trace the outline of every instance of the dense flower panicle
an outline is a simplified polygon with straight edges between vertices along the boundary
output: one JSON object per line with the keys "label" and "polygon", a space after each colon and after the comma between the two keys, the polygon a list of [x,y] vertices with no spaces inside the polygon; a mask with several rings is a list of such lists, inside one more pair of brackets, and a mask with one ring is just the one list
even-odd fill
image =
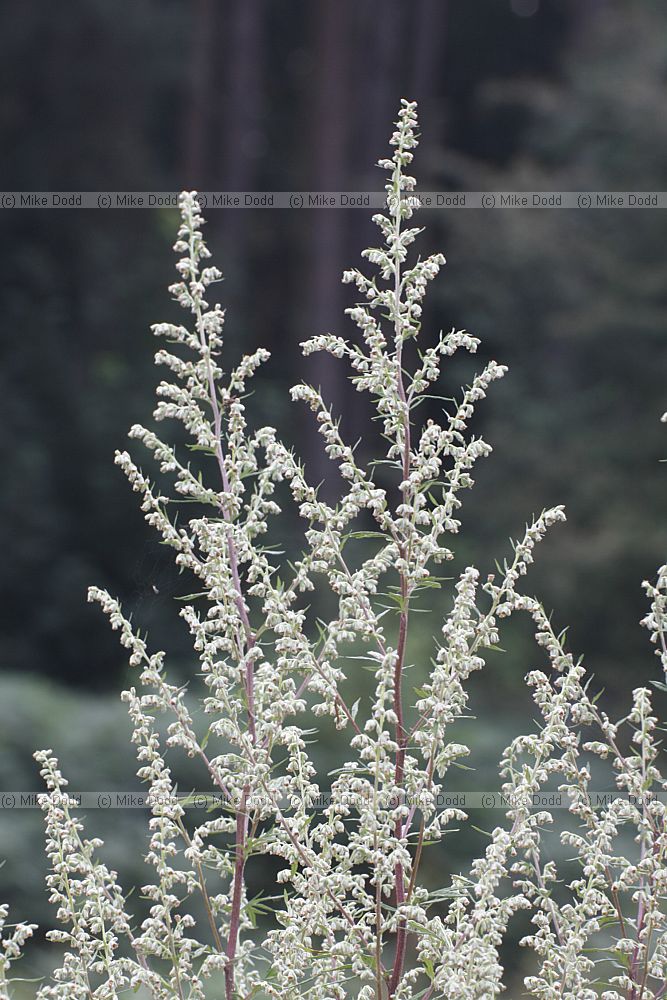
{"label": "dense flower panicle", "polygon": [[[353,268],[342,275],[360,297],[347,313],[360,332],[352,339],[319,333],[303,345],[304,354],[325,351],[349,366],[355,390],[368,393],[383,432],[387,451],[365,465],[319,389],[297,384],[291,395],[313,411],[326,453],[339,469],[343,486],[337,502],[326,501],[272,427],[251,428],[246,417],[247,384],[269,354],[257,349],[227,374],[222,365],[225,311],[206,301],[222,274],[209,264],[197,194],[182,194],[175,299],[190,315],[189,325],[157,324],[153,332],[167,343],[154,359],[166,375],[157,388],[156,422],[180,421],[189,444],[178,449],[149,428],[134,425],[129,436],[147,449],[161,477],[153,483],[126,450],[116,455],[149,523],[197,585],[180,610],[199,663],[202,697],[170,682],[165,652],[153,651],[111,594],[93,586],[88,599],[101,604],[138,674],[125,693],[141,780],[147,784],[150,808],[143,909],[135,908],[101,858],[102,842],[86,838],[51,750],[36,754],[48,790],[42,798],[51,868],[47,882],[59,927],[48,935],[62,946],[62,962],[37,995],[45,1000],[110,1000],[132,991],[161,1000],[273,998],[277,1000],[490,1000],[505,989],[502,953],[514,915],[524,909],[533,925],[521,943],[530,954],[522,991],[541,1000],[657,1000],[667,994],[667,831],[658,722],[648,689],[637,688],[626,719],[612,724],[591,691],[582,663],[569,653],[538,600],[520,591],[538,542],[565,514],[558,506],[531,520],[509,559],[486,579],[471,565],[456,575],[434,636],[430,668],[423,663],[417,692],[406,682],[414,651],[414,613],[442,583],[433,570],[453,557],[464,492],[472,486],[475,463],[492,449],[469,429],[477,405],[507,369],[491,360],[439,417],[423,404],[441,378],[441,366],[458,351],[477,352],[478,339],[454,329],[419,349],[423,299],[445,262],[441,254],[415,260],[410,251],[421,230],[407,225],[420,203],[409,168],[417,142],[416,105],[403,101],[383,171],[387,171],[387,211],[375,217],[381,244],[362,253],[372,273]],[[507,810],[481,855],[445,885],[428,884],[422,858],[456,824],[469,822],[463,809],[440,807],[451,769],[471,753],[452,726],[468,715],[468,682],[500,639],[501,624],[516,612],[530,616],[545,663],[528,674],[538,722],[508,745],[499,764]],[[178,752],[193,758],[221,805],[203,819],[178,798],[172,768]],[[304,552],[290,564],[269,543],[281,496],[293,501],[304,524]],[[645,623],[667,676],[667,566],[646,586],[651,604]],[[10,995],[8,973],[34,926],[5,927],[7,910],[0,907],[0,998]],[[331,775],[321,774],[315,744],[322,716],[342,731],[343,762]],[[263,854],[278,864],[276,892],[250,899],[247,870]],[[535,796],[557,788],[568,798],[568,822],[561,831]],[[348,704],[347,682],[360,663],[373,674],[371,695]],[[335,607],[330,619],[314,621],[310,605],[314,589],[329,591]],[[616,788],[600,803],[593,794],[592,774],[603,766]]]}
{"label": "dense flower panicle", "polygon": [[654,585],[646,580],[643,585],[645,590],[651,601],[651,611],[642,622],[651,632],[651,640],[656,646],[656,655],[660,657],[663,672],[667,680],[667,629],[666,625],[667,619],[667,564],[659,568],[657,581]]}
{"label": "dense flower panicle", "polygon": [[11,981],[9,974],[12,964],[21,957],[24,946],[38,927],[34,924],[21,923],[13,925],[7,924],[9,909],[6,905],[0,905],[0,996],[1,1000],[9,997],[9,985]]}

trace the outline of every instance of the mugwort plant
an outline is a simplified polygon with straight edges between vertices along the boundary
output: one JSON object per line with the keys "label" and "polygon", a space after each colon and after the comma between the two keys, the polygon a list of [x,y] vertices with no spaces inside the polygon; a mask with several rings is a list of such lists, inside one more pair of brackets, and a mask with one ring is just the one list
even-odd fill
{"label": "mugwort plant", "polygon": [[[354,388],[370,398],[386,450],[365,466],[341,432],[337,416],[314,386],[296,385],[291,397],[312,410],[328,457],[337,464],[343,486],[337,503],[325,501],[298,459],[271,427],[249,428],[244,401],[248,382],[269,354],[259,349],[226,373],[222,366],[224,311],[207,300],[221,273],[210,265],[196,193],[181,195],[177,282],[170,290],[188,317],[184,324],[158,323],[153,331],[164,343],[155,360],[168,373],[157,389],[156,421],[180,421],[192,451],[181,451],[147,427],[133,426],[129,436],[148,450],[165,485],[155,485],[126,450],[115,455],[152,527],[197,588],[180,612],[190,633],[202,681],[201,703],[169,677],[167,655],[151,649],[110,594],[94,586],[88,596],[106,612],[138,676],[125,693],[139,766],[151,803],[143,904],[127,895],[103,859],[101,841],[87,838],[51,749],[36,754],[47,789],[43,797],[49,865],[48,887],[59,927],[47,934],[62,950],[51,981],[37,988],[39,1000],[110,1000],[132,992],[158,1000],[269,998],[276,1000],[488,1000],[504,990],[501,951],[516,913],[523,910],[523,994],[543,1000],[657,1000],[667,994],[667,833],[659,724],[648,688],[636,689],[626,718],[613,723],[590,692],[582,663],[570,654],[538,601],[520,587],[539,541],[565,514],[556,506],[531,522],[508,560],[486,579],[471,565],[455,579],[422,687],[408,684],[415,601],[432,593],[437,566],[452,559],[463,492],[473,485],[472,468],[491,448],[468,429],[474,409],[506,368],[491,360],[438,419],[421,417],[444,364],[456,351],[476,352],[478,339],[455,329],[418,350],[424,295],[445,261],[442,255],[412,257],[415,180],[408,172],[417,142],[416,104],[403,101],[391,142],[392,154],[378,164],[387,174],[387,211],[375,217],[382,243],[362,254],[371,271],[351,269],[342,278],[356,288],[359,303],[346,311],[360,332],[353,338],[319,334],[302,345],[306,354],[324,350],[349,367]],[[527,675],[538,722],[508,746],[499,765],[507,807],[481,855],[445,884],[428,885],[422,862],[454,825],[469,822],[462,809],[439,807],[450,769],[470,750],[452,739],[452,725],[467,714],[468,681],[497,642],[502,621],[515,613],[530,616],[544,664]],[[194,760],[221,805],[202,816],[176,793],[172,758],[181,751]],[[667,566],[646,586],[651,605],[644,623],[667,672]],[[304,526],[303,554],[290,564],[271,545],[273,526],[291,495]],[[569,803],[561,836],[567,858],[562,869],[544,844],[554,816],[534,801],[545,787],[558,787]],[[0,996],[10,997],[11,970],[34,926],[8,926],[1,908]],[[319,774],[312,746],[328,718],[340,736],[343,765],[330,776]],[[278,869],[276,890],[259,904],[248,893],[248,873],[269,858]],[[349,704],[348,680],[360,657],[372,671],[373,693]],[[614,792],[600,803],[590,794],[598,758],[614,777]],[[313,622],[311,591],[331,594],[331,618]]]}

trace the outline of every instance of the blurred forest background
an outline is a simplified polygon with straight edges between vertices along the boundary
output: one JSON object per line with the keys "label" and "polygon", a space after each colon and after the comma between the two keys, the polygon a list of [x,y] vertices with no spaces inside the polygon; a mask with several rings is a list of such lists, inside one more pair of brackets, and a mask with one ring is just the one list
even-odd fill
{"label": "blurred forest background", "polygon": [[[667,6],[663,0],[297,0],[72,0],[66,5],[24,0],[0,9],[0,187],[5,190],[379,190],[382,175],[372,165],[384,152],[401,96],[419,100],[423,140],[415,167],[421,188],[432,190],[667,190]],[[116,694],[129,674],[115,636],[84,598],[93,581],[120,596],[159,647],[175,650],[174,670],[188,678],[193,666],[173,600],[184,588],[151,535],[112,456],[132,422],[148,419],[156,377],[149,324],[173,316],[166,288],[172,280],[176,212],[168,210],[15,210],[0,213],[1,408],[2,487],[1,498],[0,789],[38,789],[31,751],[52,745],[76,789],[136,787],[128,724]],[[472,560],[486,573],[534,511],[564,502],[570,519],[542,547],[530,581],[587,661],[610,705],[622,712],[630,685],[655,676],[655,664],[640,620],[645,606],[640,584],[666,556],[667,443],[658,418],[667,407],[667,213],[655,210],[517,210],[424,212],[421,251],[443,249],[450,262],[432,292],[424,332],[465,326],[483,339],[483,353],[511,366],[509,374],[485,402],[476,427],[495,447],[466,503],[456,569]],[[316,331],[355,334],[342,313],[352,294],[338,276],[376,236],[366,210],[230,210],[210,212],[207,237],[225,276],[228,358],[262,344],[274,352],[250,404],[257,422],[272,423],[304,453],[314,480],[329,475],[307,416],[288,403],[288,387],[302,377],[322,385],[355,440],[364,429],[363,401],[347,386],[343,365],[300,357],[298,342]],[[494,787],[495,759],[524,711],[523,674],[541,660],[520,627],[507,636],[475,696],[483,727],[475,781]],[[0,812],[0,897],[15,905],[14,917],[48,921],[38,812]],[[106,832],[111,862],[127,872],[127,859],[143,837],[142,813],[116,813],[90,819]],[[452,394],[474,369],[456,361],[444,393]],[[299,524],[289,525],[294,552]]]}

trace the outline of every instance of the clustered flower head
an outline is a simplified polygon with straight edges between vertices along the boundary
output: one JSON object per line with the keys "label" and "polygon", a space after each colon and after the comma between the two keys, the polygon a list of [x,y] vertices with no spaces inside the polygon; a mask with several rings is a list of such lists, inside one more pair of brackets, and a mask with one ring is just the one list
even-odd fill
{"label": "clustered flower head", "polygon": [[[196,192],[182,194],[175,298],[190,316],[186,325],[157,324],[153,332],[167,344],[155,356],[168,375],[158,386],[155,421],[180,421],[189,444],[178,449],[142,425],[129,431],[157,463],[161,485],[155,484],[125,450],[116,456],[151,525],[197,585],[180,612],[190,635],[203,686],[200,701],[169,679],[167,654],[152,651],[112,595],[93,586],[88,597],[102,606],[136,670],[136,683],[125,693],[141,779],[148,785],[150,810],[142,904],[137,906],[103,862],[102,841],[86,838],[52,751],[36,754],[47,789],[43,797],[50,871],[47,883],[59,927],[47,935],[62,948],[60,964],[36,997],[52,1000],[111,1000],[133,991],[160,1000],[273,998],[277,1000],[489,1000],[504,990],[501,953],[518,910],[531,922],[523,993],[543,1000],[655,1000],[667,994],[667,833],[658,723],[647,688],[636,689],[627,718],[612,724],[591,692],[582,664],[569,653],[538,600],[520,591],[537,543],[565,515],[558,506],[535,517],[496,574],[484,578],[470,565],[457,575],[435,636],[430,665],[418,664],[426,679],[416,693],[408,682],[417,599],[438,591],[434,567],[452,559],[463,495],[489,445],[469,430],[475,408],[506,368],[490,360],[439,418],[424,404],[441,378],[441,366],[457,351],[477,352],[478,340],[456,329],[417,350],[426,290],[445,262],[443,256],[410,257],[419,229],[406,226],[418,205],[414,178],[406,173],[418,142],[416,105],[403,101],[387,160],[387,212],[375,216],[381,243],[363,254],[373,271],[349,270],[342,276],[360,295],[347,313],[360,332],[354,339],[318,334],[302,346],[305,354],[324,350],[349,365],[355,390],[369,395],[387,450],[367,465],[342,434],[338,416],[314,386],[296,385],[291,397],[312,409],[328,457],[338,465],[343,486],[338,502],[327,501],[271,426],[252,429],[246,418],[247,384],[269,354],[259,349],[226,373],[221,362],[225,313],[207,300],[222,274],[209,264]],[[544,663],[526,677],[536,705],[536,726],[510,743],[499,764],[508,809],[482,854],[443,886],[425,877],[422,860],[453,826],[468,823],[465,811],[438,807],[452,767],[471,752],[451,730],[468,713],[468,680],[498,643],[503,619],[518,613],[530,616]],[[178,799],[172,769],[179,753],[194,759],[221,805],[201,819]],[[304,551],[290,563],[270,544],[280,500],[294,503],[304,524]],[[661,567],[656,585],[645,585],[652,604],[645,623],[666,672],[667,567]],[[554,816],[534,804],[537,792],[556,787],[568,795],[569,821],[559,835],[568,860],[560,871],[549,838]],[[0,908],[0,997],[10,997],[8,973],[34,926],[7,927],[7,908]],[[340,732],[345,761],[329,776],[320,772],[314,742],[326,716]],[[264,855],[278,863],[277,888],[259,907],[248,892],[248,872]],[[360,662],[373,674],[372,695],[348,704],[348,681]],[[591,761],[607,767],[617,789],[601,804],[594,802]],[[327,620],[313,621],[312,590],[332,594],[334,611]]]}

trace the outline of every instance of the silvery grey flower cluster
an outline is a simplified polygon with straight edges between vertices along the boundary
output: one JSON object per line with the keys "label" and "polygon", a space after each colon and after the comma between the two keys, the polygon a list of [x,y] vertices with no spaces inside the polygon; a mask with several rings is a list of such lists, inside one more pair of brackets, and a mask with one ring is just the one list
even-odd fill
{"label": "silvery grey flower cluster", "polygon": [[[96,587],[88,595],[104,609],[137,671],[137,684],[125,692],[141,779],[149,785],[151,804],[146,860],[152,876],[142,888],[148,915],[138,920],[116,874],[104,865],[102,842],[86,838],[52,751],[36,754],[44,780],[49,890],[59,928],[48,933],[63,952],[51,982],[36,990],[42,1000],[113,1000],[132,991],[159,1000],[229,999],[320,1000],[488,1000],[504,990],[501,954],[515,913],[525,910],[533,928],[520,942],[532,954],[522,991],[541,1000],[654,1000],[667,994],[667,834],[664,805],[647,794],[667,787],[659,769],[660,729],[647,688],[635,690],[627,718],[612,723],[591,693],[582,663],[570,654],[539,603],[520,588],[539,541],[565,515],[558,506],[529,523],[511,558],[485,579],[471,566],[454,580],[447,616],[433,639],[432,661],[417,692],[407,680],[416,606],[439,584],[433,568],[452,559],[463,492],[473,485],[473,466],[492,449],[469,431],[475,407],[506,369],[491,360],[439,419],[421,419],[444,362],[457,351],[476,352],[478,340],[456,329],[417,351],[424,295],[445,261],[442,255],[411,259],[415,180],[407,173],[417,142],[416,105],[403,101],[387,160],[387,213],[375,216],[382,244],[363,253],[373,272],[345,271],[360,300],[347,312],[361,333],[355,340],[320,334],[302,345],[305,353],[324,351],[350,365],[352,384],[371,399],[386,447],[375,463],[363,465],[319,390],[298,384],[291,395],[312,409],[328,457],[337,464],[344,490],[337,503],[327,501],[271,426],[252,430],[246,420],[247,383],[269,354],[259,349],[226,375],[221,364],[225,312],[207,301],[221,273],[210,265],[196,193],[183,193],[177,250],[179,280],[170,290],[191,322],[153,327],[166,344],[155,357],[168,374],[157,388],[156,421],[180,421],[191,447],[181,451],[140,425],[129,433],[148,450],[168,488],[154,484],[125,450],[115,457],[139,498],[147,521],[174,552],[175,564],[195,578],[197,592],[182,608],[205,688],[202,702],[193,706],[187,689],[170,681],[165,652],[153,652],[113,597]],[[445,886],[424,876],[423,858],[454,825],[469,822],[464,811],[438,808],[449,772],[470,750],[452,737],[452,725],[468,714],[468,679],[498,642],[502,621],[514,613],[530,616],[544,664],[528,674],[539,722],[509,745],[499,765],[511,810],[490,834],[485,852]],[[174,794],[173,754],[193,757],[226,806],[196,821]],[[571,803],[566,827],[559,835],[568,859],[560,869],[547,840],[553,816],[533,806],[536,791],[565,788]],[[280,503],[294,502],[304,524],[304,552],[290,564],[271,542]],[[645,623],[666,672],[667,566],[646,586],[651,604]],[[6,927],[7,910],[0,907],[0,997],[11,997],[9,974],[34,926]],[[319,772],[316,736],[328,719],[339,732],[344,763],[330,776]],[[264,857],[278,860],[278,893],[258,903],[248,892],[248,871]],[[590,805],[591,774],[601,761],[619,791],[600,807]],[[373,674],[372,694],[350,705],[346,692],[359,662]],[[328,620],[313,620],[311,591],[332,594],[335,611]],[[327,809],[312,807],[325,790]]]}

